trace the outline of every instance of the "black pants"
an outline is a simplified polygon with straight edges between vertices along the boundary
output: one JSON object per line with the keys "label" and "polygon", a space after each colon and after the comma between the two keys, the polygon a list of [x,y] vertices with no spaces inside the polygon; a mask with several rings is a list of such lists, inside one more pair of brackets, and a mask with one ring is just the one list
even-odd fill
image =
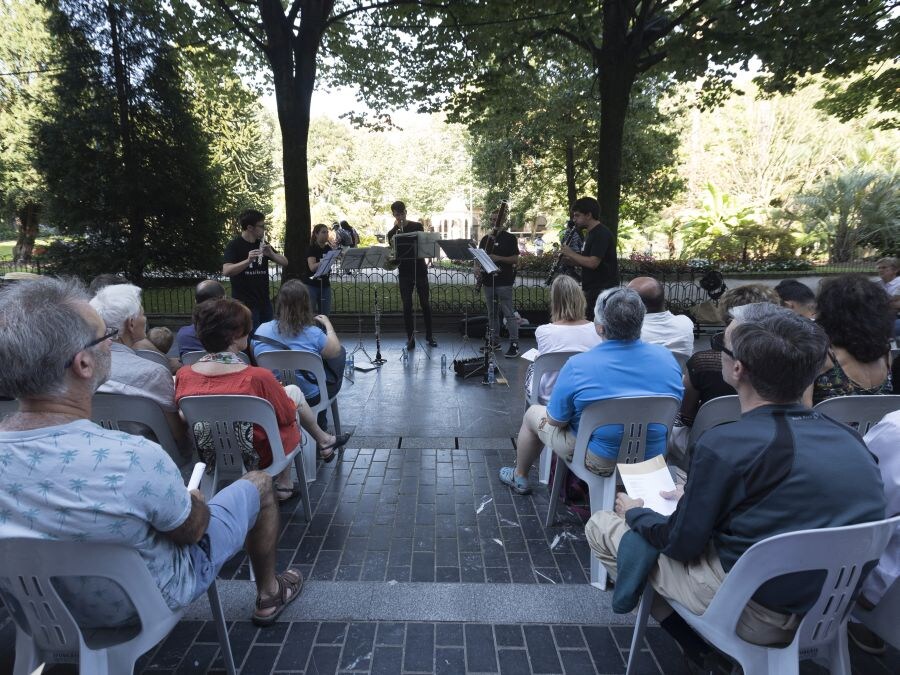
{"label": "black pants", "polygon": [[414,287],[417,292],[425,324],[426,336],[429,340],[433,337],[432,326],[432,317],[429,296],[429,284],[427,274],[420,274],[416,277],[403,275],[399,276],[399,287],[403,308],[405,329],[409,339],[413,339],[413,302],[412,295]]}
{"label": "black pants", "polygon": [[586,300],[586,318],[591,321],[593,321],[596,302],[599,296],[605,289],[599,288],[594,288],[592,289],[584,289],[583,288]]}

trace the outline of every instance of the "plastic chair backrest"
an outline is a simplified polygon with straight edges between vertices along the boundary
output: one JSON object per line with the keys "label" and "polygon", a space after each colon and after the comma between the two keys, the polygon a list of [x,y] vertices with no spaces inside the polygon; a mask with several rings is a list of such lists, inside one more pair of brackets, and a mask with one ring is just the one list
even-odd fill
{"label": "plastic chair backrest", "polygon": [[[192,351],[184,353],[181,357],[181,361],[183,365],[192,365],[198,361],[204,356],[206,356],[208,352],[204,351]],[[249,365],[250,361],[246,353],[242,352],[237,352],[237,355],[240,360]]]}
{"label": "plastic chair backrest", "polygon": [[276,371],[276,377],[283,385],[294,384],[299,386],[297,380],[297,370],[305,371],[311,374],[319,391],[320,400],[318,404],[312,408],[314,414],[326,409],[331,404],[332,400],[327,398],[327,380],[322,360],[320,355],[312,352],[289,350],[275,350],[262,353],[256,356],[257,366]]}
{"label": "plastic chair backrest", "polygon": [[830,398],[822,401],[813,408],[818,412],[824,414],[833,419],[856,429],[863,436],[887,414],[900,409],[900,395],[852,395]]}
{"label": "plastic chair backrest", "polygon": [[135,608],[143,629],[168,622],[174,625],[179,615],[169,609],[146,565],[136,550],[119,545],[16,538],[0,539],[0,557],[3,561],[0,577],[9,580],[8,587],[0,592],[16,623],[29,634],[40,651],[70,658],[84,649],[84,635],[51,581],[56,577],[101,577],[110,579],[120,586]]}
{"label": "plastic chair backrest", "polygon": [[801,658],[807,658],[832,641],[852,607],[856,588],[865,565],[880,558],[900,517],[891,519],[842,527],[807,530],[777,535],[755,544],[744,553],[728,573],[702,618],[704,623],[734,633],[743,609],[762,584],[773,578],[797,572],[825,571],[825,579],[818,598],[802,619],[795,638],[798,642]]}
{"label": "plastic chair backrest", "polygon": [[203,395],[182,397],[178,404],[187,422],[191,434],[198,423],[208,423],[212,443],[216,453],[216,462],[210,494],[215,494],[221,481],[239,479],[245,472],[239,439],[240,427],[235,424],[246,421],[262,428],[271,447],[273,462],[265,471],[273,475],[279,473],[290,460],[283,447],[274,409],[268,401],[262,398],[244,395]]}
{"label": "plastic chair backrest", "polygon": [[854,606],[853,615],[870,629],[896,648],[900,650],[900,576],[894,581],[871,611],[862,610],[859,605]]}
{"label": "plastic chair backrest", "polygon": [[572,465],[579,470],[583,467],[589,441],[594,431],[599,427],[607,425],[623,425],[623,434],[619,449],[617,463],[637,463],[645,460],[647,433],[650,424],[661,424],[670,430],[680,405],[680,399],[670,396],[649,396],[647,397],[631,397],[602,400],[589,404],[582,413],[579,422]]}
{"label": "plastic chair backrest", "polygon": [[534,362],[531,391],[528,400],[528,405],[534,405],[538,403],[540,398],[541,380],[543,375],[560,371],[569,358],[580,352],[567,351],[569,352],[554,352],[539,355]]}
{"label": "plastic chair backrest", "polygon": [[712,399],[703,404],[698,411],[689,435],[687,448],[689,455],[693,447],[705,431],[719,425],[736,421],[740,419],[741,411],[739,398],[736,394]]}
{"label": "plastic chair backrest", "polygon": [[168,357],[159,352],[147,349],[139,349],[135,350],[135,354],[143,358],[156,363],[162,365],[168,369],[170,368],[170,363]]}
{"label": "plastic chair backrest", "polygon": [[149,428],[159,444],[177,463],[182,461],[177,444],[172,434],[164,412],[157,402],[151,399],[139,396],[114,393],[97,393],[93,396],[91,420],[107,430],[119,430],[131,433],[128,429],[121,429],[121,422],[139,423]]}
{"label": "plastic chair backrest", "polygon": [[682,372],[682,373],[686,372],[686,368],[688,360],[690,359],[690,355],[685,354],[682,352],[670,351],[675,358]]}

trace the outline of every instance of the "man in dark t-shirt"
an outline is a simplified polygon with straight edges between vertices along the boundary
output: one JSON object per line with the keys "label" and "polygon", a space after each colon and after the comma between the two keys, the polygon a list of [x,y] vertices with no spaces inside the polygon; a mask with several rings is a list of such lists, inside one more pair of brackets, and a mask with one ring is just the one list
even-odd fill
{"label": "man in dark t-shirt", "polygon": [[224,252],[222,273],[231,278],[232,288],[232,297],[244,303],[251,310],[254,329],[264,322],[273,320],[273,309],[270,294],[268,261],[271,260],[282,266],[288,265],[288,260],[284,256],[276,252],[265,240],[265,216],[259,211],[249,209],[240,214],[239,219],[242,231],[240,235],[229,242]]}
{"label": "man in dark t-shirt", "polygon": [[[401,250],[398,271],[399,288],[403,307],[405,327],[408,339],[407,349],[415,348],[413,317],[412,292],[416,289],[425,323],[427,344],[432,347],[438,347],[433,335],[427,267],[424,258],[405,259]],[[389,244],[393,242],[394,235],[425,231],[421,223],[406,220],[406,207],[402,201],[396,201],[390,207],[395,220],[394,226],[387,234]]]}
{"label": "man in dark t-shirt", "polygon": [[499,339],[500,329],[499,318],[501,311],[505,319],[510,337],[510,344],[505,356],[510,359],[518,356],[518,321],[514,313],[512,293],[519,253],[517,239],[504,229],[506,224],[497,224],[499,213],[495,211],[491,215],[492,230],[480,240],[479,248],[488,252],[492,261],[498,265],[499,271],[491,276],[483,275],[483,290],[488,313],[489,328],[492,332],[492,342],[488,348],[499,347]]}
{"label": "man in dark t-shirt", "polygon": [[612,233],[599,222],[599,202],[591,197],[582,197],[575,202],[572,217],[577,227],[588,229],[581,253],[567,246],[561,246],[560,252],[563,256],[582,268],[582,287],[586,297],[588,319],[593,319],[593,312],[597,297],[605,289],[619,285],[616,248]]}

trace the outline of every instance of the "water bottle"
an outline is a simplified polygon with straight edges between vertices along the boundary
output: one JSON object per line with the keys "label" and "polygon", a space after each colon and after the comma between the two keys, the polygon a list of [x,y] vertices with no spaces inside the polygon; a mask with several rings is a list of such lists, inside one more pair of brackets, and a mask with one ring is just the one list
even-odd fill
{"label": "water bottle", "polygon": [[441,357],[441,374],[445,374],[447,370],[448,361],[447,356],[446,354],[442,354]]}
{"label": "water bottle", "polygon": [[350,354],[347,358],[345,368],[345,374],[347,377],[352,379],[355,369],[354,355]]}
{"label": "water bottle", "polygon": [[408,363],[408,359],[409,359],[407,347],[406,349],[405,345],[402,349],[401,356],[401,362],[405,367]]}
{"label": "water bottle", "polygon": [[487,384],[491,385],[496,383],[496,378],[495,365],[493,359],[490,359],[487,374]]}

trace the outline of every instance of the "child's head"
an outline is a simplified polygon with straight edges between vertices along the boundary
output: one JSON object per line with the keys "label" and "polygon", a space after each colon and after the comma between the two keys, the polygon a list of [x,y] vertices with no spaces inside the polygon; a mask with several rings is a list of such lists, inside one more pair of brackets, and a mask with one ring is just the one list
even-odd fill
{"label": "child's head", "polygon": [[147,337],[152,344],[163,354],[167,354],[173,344],[174,336],[171,330],[166,327],[157,327],[150,329],[147,333]]}

